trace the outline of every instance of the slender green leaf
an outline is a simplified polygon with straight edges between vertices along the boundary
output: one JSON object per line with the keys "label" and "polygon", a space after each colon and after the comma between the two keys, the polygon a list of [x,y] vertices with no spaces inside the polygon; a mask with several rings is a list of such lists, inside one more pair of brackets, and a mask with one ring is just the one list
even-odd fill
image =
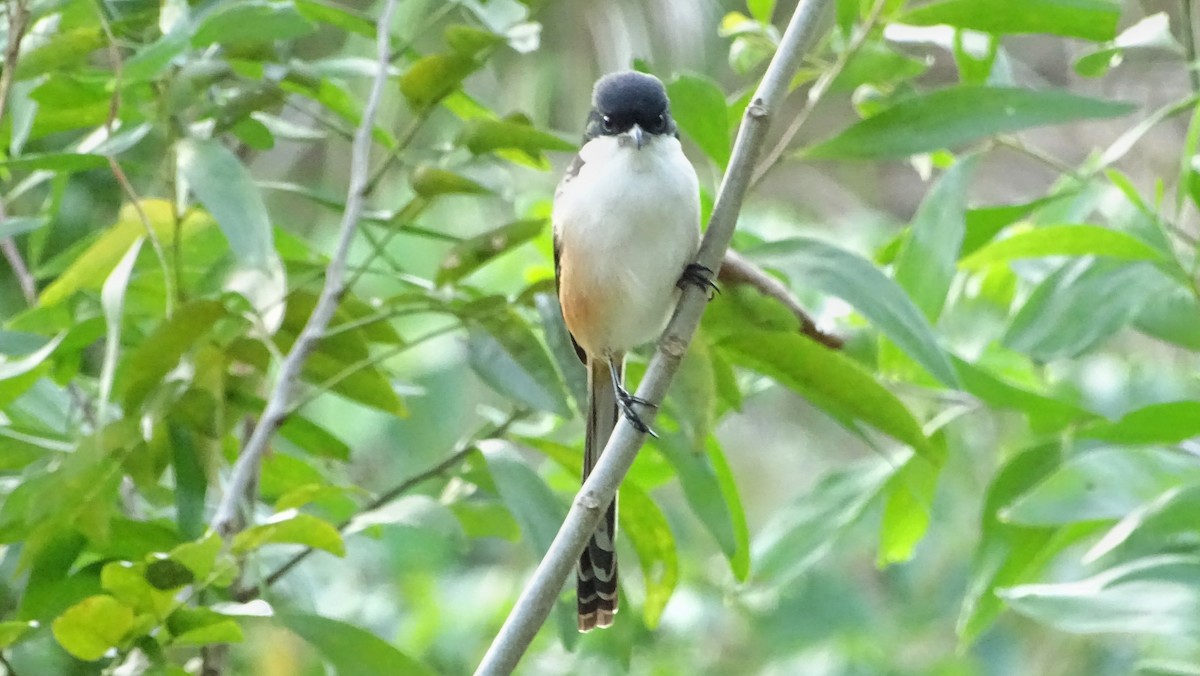
{"label": "slender green leaf", "polygon": [[800,393],[840,421],[861,421],[914,448],[918,453],[928,456],[933,452],[930,441],[924,434],[919,423],[899,399],[880,384],[866,371],[849,359],[822,346],[801,334],[750,330],[723,339],[720,345],[732,362],[755,370]]}
{"label": "slender green leaf", "polygon": [[160,323],[132,352],[125,361],[123,368],[123,399],[127,407],[137,408],[144,402],[146,397],[177,364],[186,352],[200,340],[204,338],[215,323],[226,315],[222,303],[210,300],[196,300],[180,306],[174,315]]}
{"label": "slender green leaf", "polygon": [[266,522],[249,528],[237,534],[232,542],[231,549],[234,553],[242,554],[254,551],[267,544],[297,544],[327,551],[339,557],[345,555],[345,547],[340,533],[328,522],[309,514],[290,512],[285,512],[276,515]]}
{"label": "slender green leaf", "polygon": [[545,228],[547,221],[543,219],[526,219],[513,222],[462,241],[451,248],[446,254],[438,270],[436,281],[440,284],[446,284],[458,281],[482,267],[497,257],[537,237]]}
{"label": "slender green leaf", "polygon": [[631,483],[621,485],[619,514],[621,531],[628,537],[636,552],[643,575],[646,596],[643,611],[643,618],[648,628],[653,629],[657,627],[663,611],[678,582],[679,566],[676,543],[668,522],[664,514],[647,494]]}
{"label": "slender green leaf", "polygon": [[478,118],[469,121],[464,127],[458,140],[472,152],[477,155],[504,149],[520,150],[535,155],[543,151],[574,151],[576,146],[550,133],[539,130],[528,124],[519,121]]}
{"label": "slender green leaf", "polygon": [[1161,252],[1138,239],[1126,233],[1094,225],[1060,225],[1034,228],[1021,231],[983,247],[961,261],[962,268],[979,269],[991,264],[1019,259],[1052,256],[1084,256],[1089,255],[1116,258],[1124,260],[1161,260],[1163,256]]}
{"label": "slender green leaf", "polygon": [[1148,263],[1131,263],[1083,258],[1065,265],[1043,280],[1012,319],[1003,339],[1005,346],[1041,361],[1073,357],[1091,349],[1130,323],[1142,308],[1145,300],[1170,289],[1174,282]]}
{"label": "slender green leaf", "polygon": [[433,197],[449,194],[487,194],[491,192],[488,188],[468,178],[447,170],[427,164],[421,164],[412,172],[411,181],[414,192],[423,197]]}
{"label": "slender green leaf", "polygon": [[433,676],[436,672],[407,655],[374,634],[351,624],[317,615],[289,612],[276,614],[275,620],[313,646],[343,676],[391,676],[397,674],[410,674],[414,676]]}
{"label": "slender green leaf", "polygon": [[145,239],[139,237],[106,279],[102,287],[101,300],[106,326],[104,356],[101,369],[99,400],[99,408],[101,415],[105,415],[112,391],[118,360],[124,315],[125,298],[133,268]]}
{"label": "slender green leaf", "polygon": [[53,353],[68,334],[62,332],[34,351],[17,359],[0,356],[0,381],[9,380],[30,372],[37,368]]}
{"label": "slender green leaf", "polygon": [[536,556],[541,557],[547,551],[566,515],[566,509],[545,484],[507,443],[497,441],[487,443],[481,448],[501,498],[521,526]]}
{"label": "slender green leaf", "polygon": [[472,57],[457,53],[445,53],[424,56],[411,65],[399,80],[400,91],[415,110],[422,111],[435,105],[458,88],[465,78],[479,68],[479,64]]}
{"label": "slender green leaf", "polygon": [[1186,400],[1149,405],[1128,413],[1116,422],[1098,422],[1079,430],[1080,436],[1097,439],[1116,444],[1174,444],[1193,438],[1200,438],[1200,401]]}
{"label": "slender green leaf", "polygon": [[1160,556],[1141,559],[1104,571],[1084,580],[1049,584],[1028,584],[1001,590],[1000,594],[1015,611],[1062,632],[1084,634],[1148,635],[1195,639],[1200,633],[1200,558],[1192,556]]}
{"label": "slender green leaf", "polygon": [[249,44],[265,42],[294,40],[314,32],[316,27],[299,12],[293,2],[272,0],[244,0],[237,3],[217,5],[212,11],[205,13],[193,33],[192,42],[193,46],[202,47],[216,43],[227,45]]}
{"label": "slender green leaf", "polygon": [[794,238],[764,245],[745,252],[748,257],[763,265],[784,269],[792,279],[803,280],[806,287],[815,288],[846,301],[869,320],[895,344],[941,382],[956,388],[958,384],[957,377],[946,354],[941,348],[933,331],[919,309],[895,283],[868,261],[853,253],[816,239],[808,238]]}
{"label": "slender green leaf", "polygon": [[1076,522],[1122,518],[1138,507],[1179,484],[1200,482],[1200,461],[1186,454],[1151,448],[1130,448],[1112,447],[1088,451],[1070,458],[1051,475],[1002,510],[1001,518],[1010,523],[1032,526],[1050,526]]}
{"label": "slender green leaf", "polygon": [[24,621],[13,620],[0,622],[0,649],[6,649],[18,642],[27,634],[38,626],[37,621]]}
{"label": "slender green leaf", "polygon": [[553,363],[541,343],[524,320],[500,299],[489,299],[463,310],[465,320],[468,324],[468,348],[470,365],[483,381],[495,390],[531,407],[564,416],[571,415],[566,400],[567,396]]}
{"label": "slender green leaf", "polygon": [[833,138],[803,152],[806,157],[842,159],[893,159],[945,149],[953,149],[995,136],[1027,129],[1082,120],[1121,117],[1136,109],[1133,104],[1090,98],[1058,90],[1037,91],[1025,89],[973,86],[957,86],[909,97],[873,116],[852,125]]}
{"label": "slender green leaf", "polygon": [[965,226],[966,194],[979,156],[973,156],[959,161],[934,184],[919,207],[895,265],[894,277],[930,322],[936,322],[940,315],[955,274],[955,265],[964,236]]}
{"label": "slender green leaf", "polygon": [[249,173],[235,155],[215,140],[184,138],[176,144],[179,170],[186,179],[190,189],[217,221],[229,242],[233,252],[244,265],[255,268],[263,268],[275,257],[271,224],[266,207]]}
{"label": "slender green leaf", "polygon": [[899,18],[902,23],[921,26],[944,24],[958,28],[998,34],[1046,33],[1095,41],[1114,39],[1121,12],[1119,0],[937,0],[911,9]]}
{"label": "slender green leaf", "polygon": [[1137,508],[1120,520],[1093,545],[1083,557],[1086,564],[1115,553],[1127,558],[1130,554],[1145,555],[1167,553],[1179,543],[1186,541],[1196,528],[1196,516],[1200,511],[1200,483],[1172,488],[1155,499]]}

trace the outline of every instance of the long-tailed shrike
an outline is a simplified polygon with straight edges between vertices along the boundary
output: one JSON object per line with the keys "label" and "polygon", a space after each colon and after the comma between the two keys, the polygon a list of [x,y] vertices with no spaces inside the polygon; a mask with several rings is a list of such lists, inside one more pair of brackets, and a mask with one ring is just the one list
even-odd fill
{"label": "long-tailed shrike", "polygon": [[[709,271],[691,264],[700,243],[699,196],[697,174],[682,151],[663,84],[655,77],[633,71],[606,75],[596,83],[582,147],[556,190],[553,212],[556,275],[563,316],[588,374],[589,392],[583,472],[585,480],[605,446],[621,412],[641,433],[651,433],[634,408],[647,403],[631,395],[624,387],[624,353],[659,336],[671,314],[682,281],[710,287]],[[609,626],[617,609],[616,498],[581,555],[578,571],[578,624],[580,631]]]}

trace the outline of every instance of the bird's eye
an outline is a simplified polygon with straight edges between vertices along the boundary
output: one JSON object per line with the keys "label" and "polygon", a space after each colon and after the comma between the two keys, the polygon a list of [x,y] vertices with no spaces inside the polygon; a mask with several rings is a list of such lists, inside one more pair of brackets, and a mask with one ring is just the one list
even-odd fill
{"label": "bird's eye", "polygon": [[655,121],[655,125],[656,129],[663,130],[666,126],[666,119],[664,114],[659,114]]}
{"label": "bird's eye", "polygon": [[615,129],[614,124],[612,118],[606,115],[602,117],[602,127],[605,132],[613,132]]}

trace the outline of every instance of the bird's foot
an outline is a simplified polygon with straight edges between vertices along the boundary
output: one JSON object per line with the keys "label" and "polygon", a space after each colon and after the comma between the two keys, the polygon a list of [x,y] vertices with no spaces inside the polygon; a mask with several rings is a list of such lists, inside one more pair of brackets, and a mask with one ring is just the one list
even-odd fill
{"label": "bird's foot", "polygon": [[711,300],[715,293],[720,293],[720,289],[713,280],[713,271],[705,266],[696,263],[692,263],[686,266],[680,278],[676,284],[681,290],[687,285],[697,286],[705,292]]}
{"label": "bird's foot", "polygon": [[633,395],[623,388],[617,388],[617,401],[620,411],[633,427],[642,433],[658,439],[658,436],[641,418],[633,406],[638,405],[657,410],[657,405],[644,399]]}

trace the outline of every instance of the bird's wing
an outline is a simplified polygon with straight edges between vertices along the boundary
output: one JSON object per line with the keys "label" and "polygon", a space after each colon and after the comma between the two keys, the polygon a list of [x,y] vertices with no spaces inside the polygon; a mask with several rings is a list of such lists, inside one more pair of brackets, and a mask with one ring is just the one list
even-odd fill
{"label": "bird's wing", "polygon": [[[564,176],[558,185],[555,192],[555,200],[556,202],[564,190],[578,175],[585,163],[581,156],[577,154],[567,168]],[[560,225],[556,219],[553,224],[553,241],[554,267],[557,293],[561,278],[561,261],[562,235]],[[587,363],[587,356],[585,352],[575,339],[571,336],[572,343],[580,362]]]}

